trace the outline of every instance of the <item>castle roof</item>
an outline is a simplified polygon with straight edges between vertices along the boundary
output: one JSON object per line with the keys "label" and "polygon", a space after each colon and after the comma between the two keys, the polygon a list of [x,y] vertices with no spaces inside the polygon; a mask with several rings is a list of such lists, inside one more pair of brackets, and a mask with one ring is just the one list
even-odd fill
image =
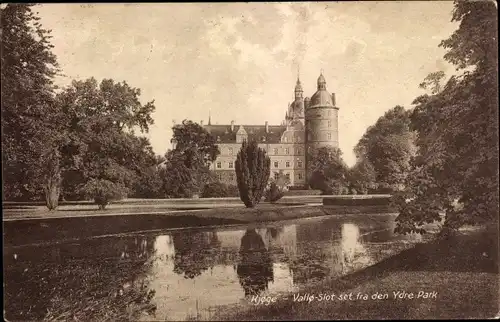
{"label": "castle roof", "polygon": [[332,101],[331,93],[330,95],[326,90],[319,90],[311,97],[310,101],[309,108],[318,107],[334,107]]}
{"label": "castle roof", "polygon": [[331,94],[326,90],[326,81],[322,73],[321,73],[317,81],[317,90],[315,94],[314,93],[310,100],[309,108],[320,107],[332,107],[334,106],[332,100]]}
{"label": "castle roof", "polygon": [[[246,140],[250,141],[254,140],[258,142],[275,143],[280,143],[281,137],[286,130],[286,126],[280,125],[268,125],[268,131],[266,134],[266,125],[242,125],[248,136]],[[233,131],[231,131],[231,125],[205,125],[204,128],[217,139],[216,143],[236,143],[236,134],[240,126],[234,125]]]}

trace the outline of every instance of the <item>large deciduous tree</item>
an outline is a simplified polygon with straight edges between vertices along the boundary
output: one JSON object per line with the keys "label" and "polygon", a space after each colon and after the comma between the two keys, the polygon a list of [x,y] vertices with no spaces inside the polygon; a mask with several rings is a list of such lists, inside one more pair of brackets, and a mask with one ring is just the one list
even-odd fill
{"label": "large deciduous tree", "polygon": [[359,159],[353,167],[349,171],[349,183],[351,191],[350,192],[354,194],[366,194],[372,191],[376,188],[376,175],[375,170],[372,164],[368,160],[364,159]]}
{"label": "large deciduous tree", "polygon": [[321,190],[323,194],[344,194],[348,193],[348,167],[342,159],[342,154],[341,149],[329,147],[322,147],[324,148],[315,149],[310,152],[308,156],[308,172],[310,176],[308,180],[309,186],[313,189]]}
{"label": "large deciduous tree", "polygon": [[122,197],[133,187],[134,182],[145,170],[156,164],[156,158],[147,139],[135,135],[135,131],[147,132],[153,121],[151,114],[155,109],[153,100],[143,105],[139,100],[140,90],[129,86],[126,82],[119,83],[106,78],[99,84],[94,78],[82,81],[75,81],[57,96],[57,102],[64,114],[65,133],[67,134],[67,143],[64,147],[63,164],[65,169],[63,177],[76,187],[74,193],[79,191],[92,198],[103,208],[110,200]]}
{"label": "large deciduous tree", "polygon": [[59,147],[63,138],[60,134],[59,112],[54,102],[54,89],[53,78],[59,70],[56,57],[52,52],[53,47],[50,41],[50,31],[43,28],[33,10],[33,5],[25,4],[8,4],[0,10],[2,46],[1,55],[2,131],[2,154],[3,198],[7,200],[27,200],[38,199],[45,193],[49,208],[57,207],[58,193],[60,186]]}
{"label": "large deciduous tree", "polygon": [[165,194],[170,197],[184,198],[188,198],[201,193],[205,184],[216,181],[215,175],[209,170],[209,164],[214,161],[220,153],[214,137],[205,129],[200,125],[189,120],[184,120],[181,124],[177,124],[172,128],[173,132],[173,136],[172,141],[175,142],[175,148],[166,154],[166,159],[164,175],[164,186]]}
{"label": "large deciduous tree", "polygon": [[460,23],[459,28],[447,39],[442,41],[440,46],[446,49],[445,59],[456,66],[458,75],[452,76],[442,87],[438,81],[429,82],[429,79],[443,79],[442,73],[432,75],[421,85],[434,84],[431,93],[418,97],[415,101],[416,106],[412,118],[412,126],[418,133],[418,154],[413,163],[412,172],[408,179],[407,190],[397,199],[400,209],[397,230],[402,233],[413,231],[422,232],[422,224],[440,219],[440,213],[445,212],[445,231],[458,228],[464,224],[473,224],[498,220],[498,57],[497,10],[494,2],[486,1],[455,1],[452,20]]}
{"label": "large deciduous tree", "polygon": [[415,153],[415,133],[410,130],[410,111],[406,111],[402,106],[396,106],[380,117],[374,125],[368,128],[366,132],[355,147],[355,152],[358,159],[364,159],[372,165],[375,171],[376,181],[378,190],[385,192],[397,191],[403,189],[405,179],[410,169],[410,162],[411,158]]}

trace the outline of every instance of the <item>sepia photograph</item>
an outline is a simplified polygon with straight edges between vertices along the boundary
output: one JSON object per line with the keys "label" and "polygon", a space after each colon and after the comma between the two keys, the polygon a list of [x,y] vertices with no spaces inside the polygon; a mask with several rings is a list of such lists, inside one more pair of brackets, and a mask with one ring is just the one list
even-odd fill
{"label": "sepia photograph", "polygon": [[487,0],[457,0],[453,1],[382,1],[143,3],[0,3],[2,206],[3,252],[3,315],[5,321],[192,321],[500,319],[499,211],[498,2]]}

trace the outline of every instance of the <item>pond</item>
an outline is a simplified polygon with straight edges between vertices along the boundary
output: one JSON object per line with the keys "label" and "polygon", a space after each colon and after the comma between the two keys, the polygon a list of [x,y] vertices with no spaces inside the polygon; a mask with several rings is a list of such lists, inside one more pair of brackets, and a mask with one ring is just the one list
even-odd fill
{"label": "pond", "polygon": [[219,307],[247,302],[251,296],[297,291],[300,286],[325,279],[338,277],[371,265],[421,240],[419,236],[404,236],[393,234],[395,215],[363,215],[329,216],[252,225],[210,228],[180,229],[83,238],[71,241],[55,240],[27,245],[10,245],[4,248],[4,271],[5,317],[10,320],[74,319],[81,320],[208,320]]}

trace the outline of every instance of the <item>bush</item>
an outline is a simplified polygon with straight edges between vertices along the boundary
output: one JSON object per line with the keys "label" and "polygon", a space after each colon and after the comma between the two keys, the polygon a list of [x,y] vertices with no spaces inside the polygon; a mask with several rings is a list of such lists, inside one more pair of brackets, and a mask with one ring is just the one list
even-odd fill
{"label": "bush", "polygon": [[324,205],[341,206],[392,206],[392,196],[377,196],[355,197],[346,197],[328,197],[323,200]]}
{"label": "bush", "polygon": [[228,193],[227,197],[239,197],[239,191],[237,186],[235,185],[227,185],[228,189]]}
{"label": "bush", "polygon": [[298,186],[289,186],[288,189],[290,191],[296,191],[309,190],[308,187],[308,185],[302,185]]}
{"label": "bush", "polygon": [[205,185],[203,188],[202,195],[201,193],[201,198],[213,198],[228,197],[229,194],[229,190],[227,185],[223,183],[219,182],[213,182],[215,183],[210,183]]}
{"label": "bush", "polygon": [[306,190],[294,190],[290,189],[284,194],[287,196],[304,196],[317,195],[321,195],[321,190],[312,190],[314,189]]}
{"label": "bush", "polygon": [[283,190],[279,188],[277,184],[275,182],[271,182],[268,189],[266,189],[265,196],[265,201],[267,201],[273,203],[277,201],[283,197],[285,195],[284,194]]}
{"label": "bush", "polygon": [[91,179],[86,183],[85,183],[81,189],[82,193],[88,198],[93,199],[95,203],[99,206],[99,209],[103,209],[113,200],[118,200],[126,197],[128,189],[123,185],[119,183],[115,183],[111,181],[103,179]]}

